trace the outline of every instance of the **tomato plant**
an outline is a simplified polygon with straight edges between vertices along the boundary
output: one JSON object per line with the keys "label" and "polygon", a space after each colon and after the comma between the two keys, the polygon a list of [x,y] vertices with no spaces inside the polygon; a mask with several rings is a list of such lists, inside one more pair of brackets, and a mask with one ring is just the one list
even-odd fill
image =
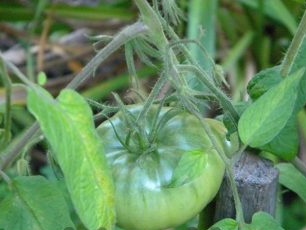
{"label": "tomato plant", "polygon": [[[105,154],[111,166],[116,189],[116,209],[118,225],[126,229],[147,229],[164,229],[182,224],[199,213],[204,206],[211,201],[216,194],[222,181],[224,172],[224,164],[208,137],[199,120],[191,114],[169,107],[163,107],[159,110],[157,106],[151,107],[143,121],[137,124],[136,119],[143,107],[142,105],[127,106],[131,120],[124,115],[124,111],[120,111],[110,119],[102,123],[97,129],[105,148]],[[210,126],[216,136],[221,147],[226,147],[225,136],[226,130],[220,121],[209,119],[203,120]]]}
{"label": "tomato plant", "polygon": [[[11,23],[6,23],[3,33],[26,37],[25,45],[4,51],[0,56],[0,76],[5,90],[1,90],[6,102],[1,104],[0,118],[0,177],[5,183],[0,182],[0,229],[17,229],[24,230],[41,229],[52,230],[57,229],[154,230],[170,229],[185,230],[189,225],[200,230],[212,229],[264,229],[283,230],[279,218],[275,218],[277,191],[280,184],[298,195],[302,200],[306,202],[306,167],[300,156],[306,133],[306,79],[305,64],[306,42],[306,11],[298,27],[282,0],[266,1],[239,0],[235,2],[190,0],[186,1],[143,0],[123,1],[119,0],[105,8],[106,0],[92,8],[65,7],[46,1],[38,1],[34,19],[25,28],[31,32],[21,31],[22,23],[11,28]],[[58,32],[64,27],[51,25],[53,21],[74,23],[66,19],[107,18],[112,9],[130,19],[139,14],[139,20],[125,27],[113,36],[105,35],[92,37],[96,54],[86,65],[79,68],[78,52],[86,49],[70,47],[70,39],[55,44]],[[104,74],[113,68],[100,69],[100,64],[124,46],[128,75],[109,77]],[[76,75],[65,88],[53,92],[50,87],[60,75],[69,73],[55,62],[50,65],[43,65],[46,60],[53,60],[58,58],[67,62]],[[26,89],[26,97],[22,98],[31,119],[22,126],[32,125],[19,136],[19,117],[12,108],[16,106],[15,96],[21,95],[20,82]],[[270,51],[281,50],[289,43],[292,34],[294,37],[281,63],[277,66],[268,62]],[[264,22],[269,17],[291,31],[290,37],[283,39],[281,31],[270,33],[270,23]],[[103,83],[88,89],[81,84],[94,74],[103,76]],[[130,76],[132,105],[127,105],[120,99]],[[17,57],[21,48],[26,46],[29,54],[24,57],[31,59],[38,49],[37,64],[32,60],[20,62]],[[30,15],[27,7],[35,9],[32,4],[22,4],[16,8],[22,17]],[[33,149],[39,150],[40,166],[32,172]],[[157,80],[152,79],[143,85],[139,78],[153,74],[159,75]],[[101,104],[96,102],[120,88],[120,96],[115,93]],[[112,22],[94,27],[99,28],[118,27]],[[11,5],[1,4],[0,11],[10,12]],[[239,12],[236,19],[227,13],[233,10]],[[249,77],[249,66],[259,68]],[[215,205],[208,205],[219,191]],[[26,62],[28,77],[21,72]],[[216,30],[215,20],[218,16],[220,29]],[[34,73],[35,69],[45,71],[46,75]],[[47,34],[56,39],[48,44]],[[46,22],[44,28],[36,27],[40,22]],[[222,52],[216,52],[215,45],[220,45]],[[106,119],[97,127],[102,114]],[[181,18],[187,18],[186,23],[179,24]],[[11,20],[11,13],[3,15]],[[81,94],[74,91],[81,86]],[[151,89],[147,83],[155,82]],[[114,61],[116,71],[119,63]],[[53,49],[53,44],[62,50]],[[72,59],[65,56],[72,53]],[[247,81],[253,78],[245,89]],[[46,90],[38,84],[45,84]],[[246,53],[245,60],[240,59]]]}

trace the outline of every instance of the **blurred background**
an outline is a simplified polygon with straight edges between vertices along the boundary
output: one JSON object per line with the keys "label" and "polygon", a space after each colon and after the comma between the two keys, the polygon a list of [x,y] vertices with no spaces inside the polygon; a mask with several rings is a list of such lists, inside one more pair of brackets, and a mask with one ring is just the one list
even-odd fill
{"label": "blurred background", "polygon": [[[137,21],[138,12],[132,0],[53,0],[0,0],[0,51],[4,58],[12,62],[31,80],[35,82],[40,81],[37,77],[39,72],[44,72],[47,78],[45,86],[55,97],[102,47],[123,27]],[[182,22],[172,26],[181,38],[198,39],[216,63],[222,66],[226,82],[222,86],[226,92],[235,102],[247,100],[246,85],[256,73],[263,69],[280,64],[283,57],[297,28],[299,20],[305,8],[305,0],[176,0],[182,12]],[[111,92],[115,91],[121,95],[127,103],[133,102],[133,95],[130,90],[131,82],[126,66],[124,50],[122,48],[94,71],[94,75],[77,90],[86,97],[104,103],[112,103],[113,99]],[[19,85],[19,80],[10,74],[12,83],[11,92],[11,140],[13,140],[35,121],[25,107],[26,99],[26,90]],[[279,216],[282,220],[284,228],[292,230],[301,229],[306,226],[306,205],[291,192],[282,189],[283,206]],[[27,173],[48,175],[48,163],[43,143],[37,147],[25,150],[22,159],[29,163]],[[139,60],[135,59],[142,92],[149,93],[158,76],[158,68],[142,64]],[[3,78],[0,78],[0,132],[3,132],[3,118],[5,114],[5,107],[7,88]],[[205,57],[196,46],[190,46],[191,53],[205,69],[210,70],[211,66]],[[300,126],[302,141],[305,144],[306,130],[306,124]],[[302,144],[300,157],[306,162],[306,147]],[[305,121],[306,114],[304,110],[301,114],[301,119]],[[1,151],[5,148],[3,143]]]}

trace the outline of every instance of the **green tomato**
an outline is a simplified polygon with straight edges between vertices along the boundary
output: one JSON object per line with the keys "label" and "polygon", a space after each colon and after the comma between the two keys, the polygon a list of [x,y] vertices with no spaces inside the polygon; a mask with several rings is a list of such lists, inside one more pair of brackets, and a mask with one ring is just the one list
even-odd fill
{"label": "green tomato", "polygon": [[[155,136],[149,146],[143,145],[142,137],[134,133],[125,120],[121,111],[101,124],[97,129],[105,148],[106,156],[111,167],[116,189],[116,210],[118,226],[128,230],[153,230],[164,229],[181,225],[199,213],[215,196],[223,179],[224,171],[224,164],[209,139],[199,120],[188,112],[182,112],[172,117],[158,129]],[[210,119],[205,119],[218,141],[218,145],[222,148],[226,146],[225,140],[226,130],[221,122]],[[156,117],[157,107],[153,106],[148,113],[144,123],[139,125],[144,129],[143,135],[149,135],[153,129],[153,125]],[[201,162],[201,168],[194,169],[193,165],[199,165],[197,161],[184,165],[184,161],[189,162],[185,156],[200,156]],[[127,106],[128,111],[136,117],[142,109],[142,105]],[[159,121],[172,108],[163,106],[158,116]],[[128,147],[124,143],[128,143]]]}

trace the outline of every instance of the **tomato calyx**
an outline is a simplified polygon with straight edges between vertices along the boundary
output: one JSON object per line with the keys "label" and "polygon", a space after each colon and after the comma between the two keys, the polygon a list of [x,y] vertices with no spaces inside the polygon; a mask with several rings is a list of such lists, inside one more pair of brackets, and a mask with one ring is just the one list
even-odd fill
{"label": "tomato calyx", "polygon": [[161,115],[160,112],[163,105],[158,105],[158,109],[155,111],[151,127],[146,129],[144,128],[148,118],[146,113],[138,113],[142,115],[137,116],[137,117],[125,108],[120,106],[120,110],[122,115],[122,121],[127,129],[126,135],[122,136],[118,133],[116,129],[116,125],[110,122],[114,130],[116,136],[118,140],[125,148],[129,153],[137,155],[142,155],[151,154],[157,151],[157,145],[156,140],[157,134],[162,127],[172,118],[183,111],[177,108],[173,108]]}
{"label": "tomato calyx", "polygon": [[123,146],[132,154],[140,155],[144,154],[148,154],[156,150],[156,146],[155,144],[150,142],[148,136],[149,135],[137,126],[134,126],[134,128],[129,130],[126,136],[125,137],[120,137],[117,132],[115,127],[113,126],[115,132],[118,139],[122,145]]}

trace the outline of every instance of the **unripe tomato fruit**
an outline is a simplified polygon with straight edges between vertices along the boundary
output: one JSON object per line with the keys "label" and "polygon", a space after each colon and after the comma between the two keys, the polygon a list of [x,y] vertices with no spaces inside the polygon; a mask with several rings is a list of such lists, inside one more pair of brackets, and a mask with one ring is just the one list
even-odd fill
{"label": "unripe tomato fruit", "polygon": [[[127,230],[160,230],[181,225],[199,213],[215,196],[220,186],[224,173],[224,164],[209,139],[199,120],[188,112],[181,112],[170,119],[157,131],[153,143],[146,149],[140,146],[139,136],[135,135],[131,131],[133,127],[129,127],[125,121],[121,111],[100,125],[97,129],[105,148],[106,156],[111,167],[116,189],[115,199],[116,205],[117,225]],[[173,185],[173,174],[181,159],[185,155],[196,151],[204,155],[204,163],[198,175],[179,184]],[[218,145],[223,148],[226,132],[221,122],[210,119],[205,119],[217,139]],[[157,106],[152,106],[147,114],[144,124],[140,124],[148,135],[153,128],[154,118],[157,111]],[[142,109],[141,105],[127,106],[128,111],[136,117]],[[158,115],[158,119],[162,118],[171,108],[163,107]],[[129,150],[121,143],[129,139]]]}

